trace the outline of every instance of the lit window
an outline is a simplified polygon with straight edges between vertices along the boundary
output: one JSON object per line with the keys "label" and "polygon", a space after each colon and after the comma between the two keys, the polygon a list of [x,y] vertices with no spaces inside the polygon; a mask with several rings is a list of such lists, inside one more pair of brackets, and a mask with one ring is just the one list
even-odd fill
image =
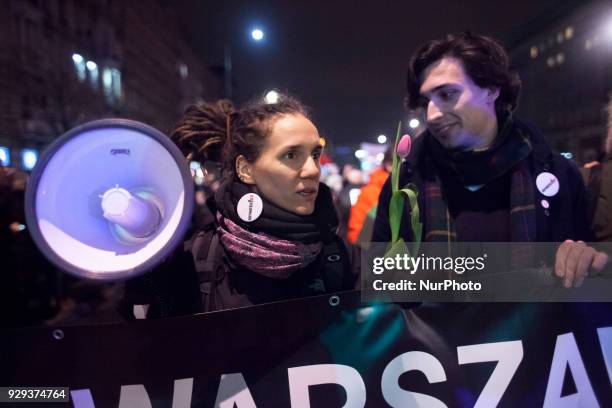
{"label": "lit window", "polygon": [[11,163],[10,158],[10,151],[8,147],[0,146],[0,166],[10,166]]}
{"label": "lit window", "polygon": [[572,38],[574,34],[574,30],[572,26],[567,26],[564,32],[565,36],[565,39],[569,39],[568,40]]}
{"label": "lit window", "polygon": [[119,69],[113,68],[111,69],[112,79],[112,93],[116,102],[117,102],[121,101],[122,95],[121,72]]}
{"label": "lit window", "polygon": [[564,54],[561,52],[556,55],[556,63],[559,64],[563,64],[565,60]]}
{"label": "lit window", "polygon": [[187,78],[188,74],[188,69],[187,65],[183,63],[179,63],[179,72],[182,79],[183,79]]}
{"label": "lit window", "polygon": [[536,46],[532,46],[530,49],[530,54],[531,58],[537,58],[538,54],[538,48]]}
{"label": "lit window", "polygon": [[28,171],[32,170],[35,166],[37,162],[38,158],[38,154],[36,150],[32,149],[23,149],[22,152],[22,163],[23,169]]}
{"label": "lit window", "polygon": [[553,67],[555,64],[555,59],[553,57],[549,57],[547,60],[547,63],[548,67]]}
{"label": "lit window", "polygon": [[84,82],[86,78],[86,67],[84,58],[79,54],[76,53],[72,55],[72,58],[79,81]]}
{"label": "lit window", "polygon": [[87,69],[89,72],[90,83],[91,87],[95,90],[99,89],[98,88],[99,70],[97,64],[93,61],[87,61],[86,65]]}
{"label": "lit window", "polygon": [[103,89],[104,95],[108,97],[111,96],[112,88],[112,76],[111,69],[107,67],[104,67],[102,73],[102,79]]}

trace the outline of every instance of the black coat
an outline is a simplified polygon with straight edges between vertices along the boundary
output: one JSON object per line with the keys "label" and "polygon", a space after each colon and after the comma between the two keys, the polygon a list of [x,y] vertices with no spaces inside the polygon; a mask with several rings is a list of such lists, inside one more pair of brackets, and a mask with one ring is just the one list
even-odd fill
{"label": "black coat", "polygon": [[[536,206],[536,242],[561,242],[567,239],[588,241],[592,240],[592,235],[586,220],[586,201],[584,185],[577,167],[573,162],[558,154],[554,154],[541,133],[534,127],[514,118],[514,125],[519,127],[529,136],[532,147],[532,151],[526,159],[533,178]],[[403,186],[409,183],[415,183],[419,191],[423,191],[423,180],[426,175],[422,174],[424,158],[428,153],[425,147],[425,138],[434,137],[427,132],[415,140],[410,155],[402,165],[400,171],[399,185]],[[385,184],[381,192],[373,231],[372,242],[389,242],[391,238],[388,213],[391,194],[391,176]],[[541,172],[550,172],[558,178],[560,187],[559,192],[553,197],[545,197],[539,193],[535,185],[535,179]],[[413,240],[408,205],[405,208],[400,228],[400,236],[407,242]],[[548,216],[543,207],[537,204],[544,197],[551,203]],[[424,194],[418,194],[419,208],[425,208]],[[421,223],[424,223],[424,211],[420,210]],[[425,224],[422,232],[426,231]]]}
{"label": "black coat", "polygon": [[133,318],[132,308],[136,304],[149,304],[150,308],[147,317],[173,316],[243,307],[270,302],[356,289],[359,284],[359,257],[355,249],[336,235],[331,242],[324,242],[324,247],[317,259],[302,270],[295,272],[287,279],[274,279],[261,275],[235,263],[224,249],[219,239],[214,220],[198,232],[167,260],[151,272],[126,282],[125,295],[121,303],[121,312],[127,318]]}

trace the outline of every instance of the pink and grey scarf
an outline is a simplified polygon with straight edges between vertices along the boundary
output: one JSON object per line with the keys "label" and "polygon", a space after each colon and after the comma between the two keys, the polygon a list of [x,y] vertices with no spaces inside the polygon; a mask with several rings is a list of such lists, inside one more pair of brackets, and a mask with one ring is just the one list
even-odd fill
{"label": "pink and grey scarf", "polygon": [[219,225],[217,229],[222,244],[233,260],[242,266],[267,277],[275,279],[286,279],[294,272],[305,268],[317,258],[323,246],[322,242],[307,244],[295,241],[280,239],[264,233],[254,233],[244,229],[230,220],[217,213],[217,218]]}

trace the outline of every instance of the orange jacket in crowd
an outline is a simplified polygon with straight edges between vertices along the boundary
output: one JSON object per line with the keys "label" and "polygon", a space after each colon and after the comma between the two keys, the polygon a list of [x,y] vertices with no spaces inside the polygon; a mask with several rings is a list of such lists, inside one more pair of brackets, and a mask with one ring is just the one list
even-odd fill
{"label": "orange jacket in crowd", "polygon": [[370,176],[368,184],[362,188],[357,201],[351,209],[348,225],[347,240],[354,245],[357,241],[361,230],[368,213],[373,207],[377,205],[379,196],[383,186],[390,173],[381,167],[373,171]]}

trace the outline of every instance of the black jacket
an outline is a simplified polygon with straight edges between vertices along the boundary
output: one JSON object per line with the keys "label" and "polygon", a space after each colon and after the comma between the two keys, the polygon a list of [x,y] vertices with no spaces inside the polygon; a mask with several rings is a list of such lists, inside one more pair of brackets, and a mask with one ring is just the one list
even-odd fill
{"label": "black jacket", "polygon": [[595,236],[595,240],[599,242],[612,242],[612,154],[608,154],[600,163],[589,169],[581,168],[581,172],[587,185],[587,193],[589,197],[591,224]]}
{"label": "black jacket", "polygon": [[166,261],[149,273],[126,282],[125,295],[120,307],[122,314],[127,318],[133,318],[132,308],[136,304],[147,304],[151,306],[146,317],[158,317],[173,316],[243,307],[270,302],[356,289],[359,284],[359,258],[355,248],[350,246],[337,236],[325,243],[321,255],[304,269],[293,273],[290,278],[282,280],[266,277],[234,263],[218,239],[214,217],[210,217],[211,221],[180,248]]}
{"label": "black jacket", "polygon": [[[520,127],[529,136],[532,147],[532,151],[526,159],[533,178],[536,207],[536,229],[537,233],[536,242],[561,242],[567,239],[589,241],[593,238],[586,220],[585,188],[579,172],[574,163],[560,155],[554,154],[541,133],[534,127],[514,118],[514,126]],[[404,186],[409,183],[415,183],[419,191],[423,192],[423,181],[428,175],[424,173],[424,159],[428,153],[426,147],[425,138],[434,137],[427,132],[415,140],[410,155],[400,168],[399,186]],[[389,242],[391,238],[388,213],[391,194],[391,176],[385,184],[381,192],[372,238],[372,242]],[[553,197],[545,197],[540,194],[535,186],[535,179],[541,172],[550,172],[558,178],[560,186],[559,192]],[[405,206],[400,229],[400,235],[406,242],[414,240],[410,223],[409,207]],[[421,218],[421,224],[425,222],[423,217],[425,210],[424,194],[419,194],[418,198]],[[546,215],[544,208],[537,203],[544,197],[550,202],[549,215]],[[427,227],[423,225],[423,233]]]}

